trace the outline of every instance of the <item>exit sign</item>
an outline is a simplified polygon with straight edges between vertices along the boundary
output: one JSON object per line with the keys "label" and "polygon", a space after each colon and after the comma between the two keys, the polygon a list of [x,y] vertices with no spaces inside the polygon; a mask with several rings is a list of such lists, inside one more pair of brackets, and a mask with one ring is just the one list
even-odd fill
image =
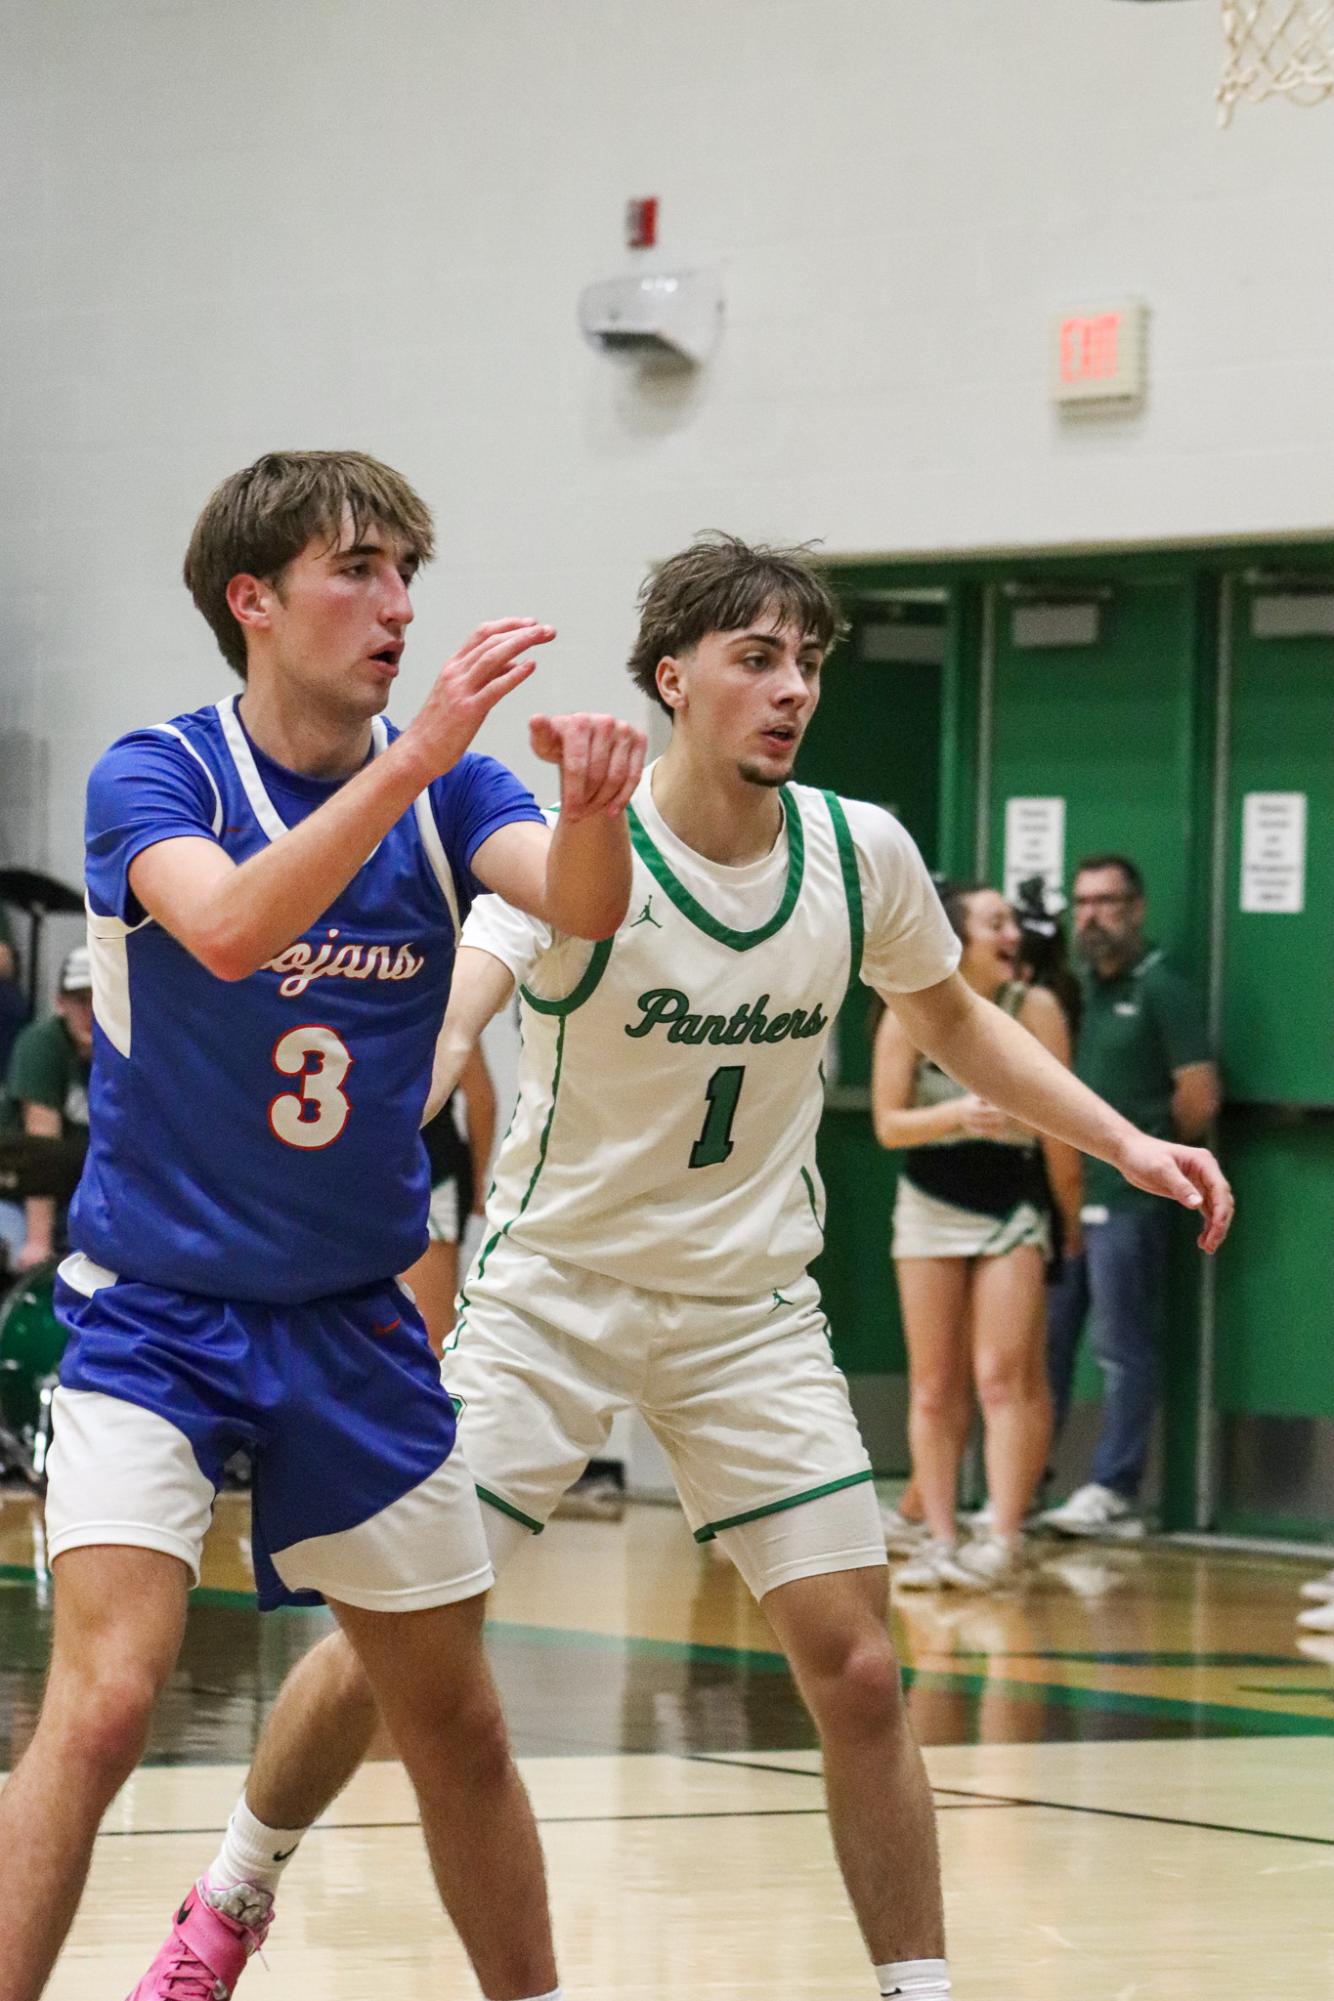
{"label": "exit sign", "polygon": [[1129,410],[1143,403],[1146,386],[1146,345],[1148,310],[1143,301],[1124,301],[1062,313],[1053,321],[1052,400],[1060,407],[1104,406]]}

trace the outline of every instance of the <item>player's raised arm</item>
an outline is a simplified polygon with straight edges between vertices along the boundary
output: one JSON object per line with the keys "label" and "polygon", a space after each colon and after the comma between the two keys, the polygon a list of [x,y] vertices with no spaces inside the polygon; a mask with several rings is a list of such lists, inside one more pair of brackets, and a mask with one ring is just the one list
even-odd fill
{"label": "player's raised arm", "polygon": [[218,978],[231,981],[248,977],[317,921],[424,787],[459,761],[493,706],[534,670],[530,649],[554,638],[553,628],[533,621],[509,619],[481,626],[444,666],[416,719],[382,755],[371,760],[307,818],[238,866],[206,835],[169,838],[144,849],[129,866],[129,886],[140,905]]}
{"label": "player's raised arm", "polygon": [[956,973],[919,992],[884,994],[913,1043],[967,1087],[1027,1125],[1114,1165],[1133,1185],[1201,1212],[1200,1248],[1214,1252],[1226,1236],[1233,1212],[1232,1190],[1209,1151],[1147,1136],[1079,1081],[1029,1033],[1002,1012],[979,999]]}
{"label": "player's raised arm", "polygon": [[565,934],[595,941],[613,934],[626,914],[631,884],[631,849],[624,811],[642,773],[647,738],[641,728],[608,716],[577,714],[552,718],[537,716],[530,725],[530,740],[536,756],[559,767],[561,774],[561,812],[553,832],[531,823],[505,826],[480,846],[473,860],[474,873],[509,902]]}

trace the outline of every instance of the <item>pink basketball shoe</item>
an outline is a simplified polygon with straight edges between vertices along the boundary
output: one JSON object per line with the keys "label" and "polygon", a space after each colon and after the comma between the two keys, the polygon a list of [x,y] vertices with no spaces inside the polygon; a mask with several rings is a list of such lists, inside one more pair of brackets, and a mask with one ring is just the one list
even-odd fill
{"label": "pink basketball shoe", "polygon": [[176,1913],[170,1936],[144,1976],[128,1996],[126,2001],[228,2001],[251,1955],[262,1946],[273,1917],[273,1899],[269,1893],[246,1883],[215,1892],[203,1878],[191,1890]]}

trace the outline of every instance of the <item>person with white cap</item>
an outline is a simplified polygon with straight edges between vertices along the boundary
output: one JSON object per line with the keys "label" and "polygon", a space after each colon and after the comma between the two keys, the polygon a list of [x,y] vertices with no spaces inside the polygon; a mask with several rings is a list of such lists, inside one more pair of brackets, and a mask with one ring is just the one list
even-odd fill
{"label": "person with white cap", "polygon": [[[86,943],[70,950],[62,964],[53,1014],[22,1029],[11,1052],[6,1084],[7,1096],[26,1135],[45,1138],[86,1138],[88,1127],[88,1084],[91,1064],[93,1025],[91,964]],[[31,1196],[24,1203],[25,1235],[12,1260],[20,1271],[27,1271],[51,1258],[60,1247],[64,1228],[64,1206],[50,1196]]]}

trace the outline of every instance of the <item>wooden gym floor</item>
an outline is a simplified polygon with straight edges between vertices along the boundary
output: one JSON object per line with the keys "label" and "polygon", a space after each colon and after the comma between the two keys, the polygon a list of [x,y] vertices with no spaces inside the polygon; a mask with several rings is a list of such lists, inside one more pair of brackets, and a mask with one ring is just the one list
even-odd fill
{"label": "wooden gym floor", "polygon": [[[953,1970],[960,2001],[1253,2001],[1334,2001],[1334,1655],[1299,1651],[1293,1620],[1299,1579],[1320,1564],[1099,1545],[1054,1549],[1022,1596],[899,1602],[894,1624],[939,1806]],[[566,1993],[594,2001],[775,1994],[830,2001],[874,1992],[831,1860],[811,1732],[765,1624],[727,1563],[696,1549],[673,1509],[636,1507],[622,1525],[559,1520],[518,1559],[493,1594],[492,1651],[546,1845]],[[160,1710],[149,1761],[115,1803],[99,1841],[86,1902],[49,1993],[50,2001],[119,2001],[157,1949],[179,1896],[206,1862],[237,1791],[258,1724],[285,1668],[328,1624],[321,1611],[257,1616],[248,1597],[245,1497],[222,1498],[181,1664]],[[367,1765],[289,1870],[265,1960],[244,1976],[253,2001],[434,2001],[475,1989],[430,1888],[409,1789],[385,1754]],[[37,1513],[27,1496],[0,1488],[0,1768],[22,1752],[38,1701],[51,1615]]]}

